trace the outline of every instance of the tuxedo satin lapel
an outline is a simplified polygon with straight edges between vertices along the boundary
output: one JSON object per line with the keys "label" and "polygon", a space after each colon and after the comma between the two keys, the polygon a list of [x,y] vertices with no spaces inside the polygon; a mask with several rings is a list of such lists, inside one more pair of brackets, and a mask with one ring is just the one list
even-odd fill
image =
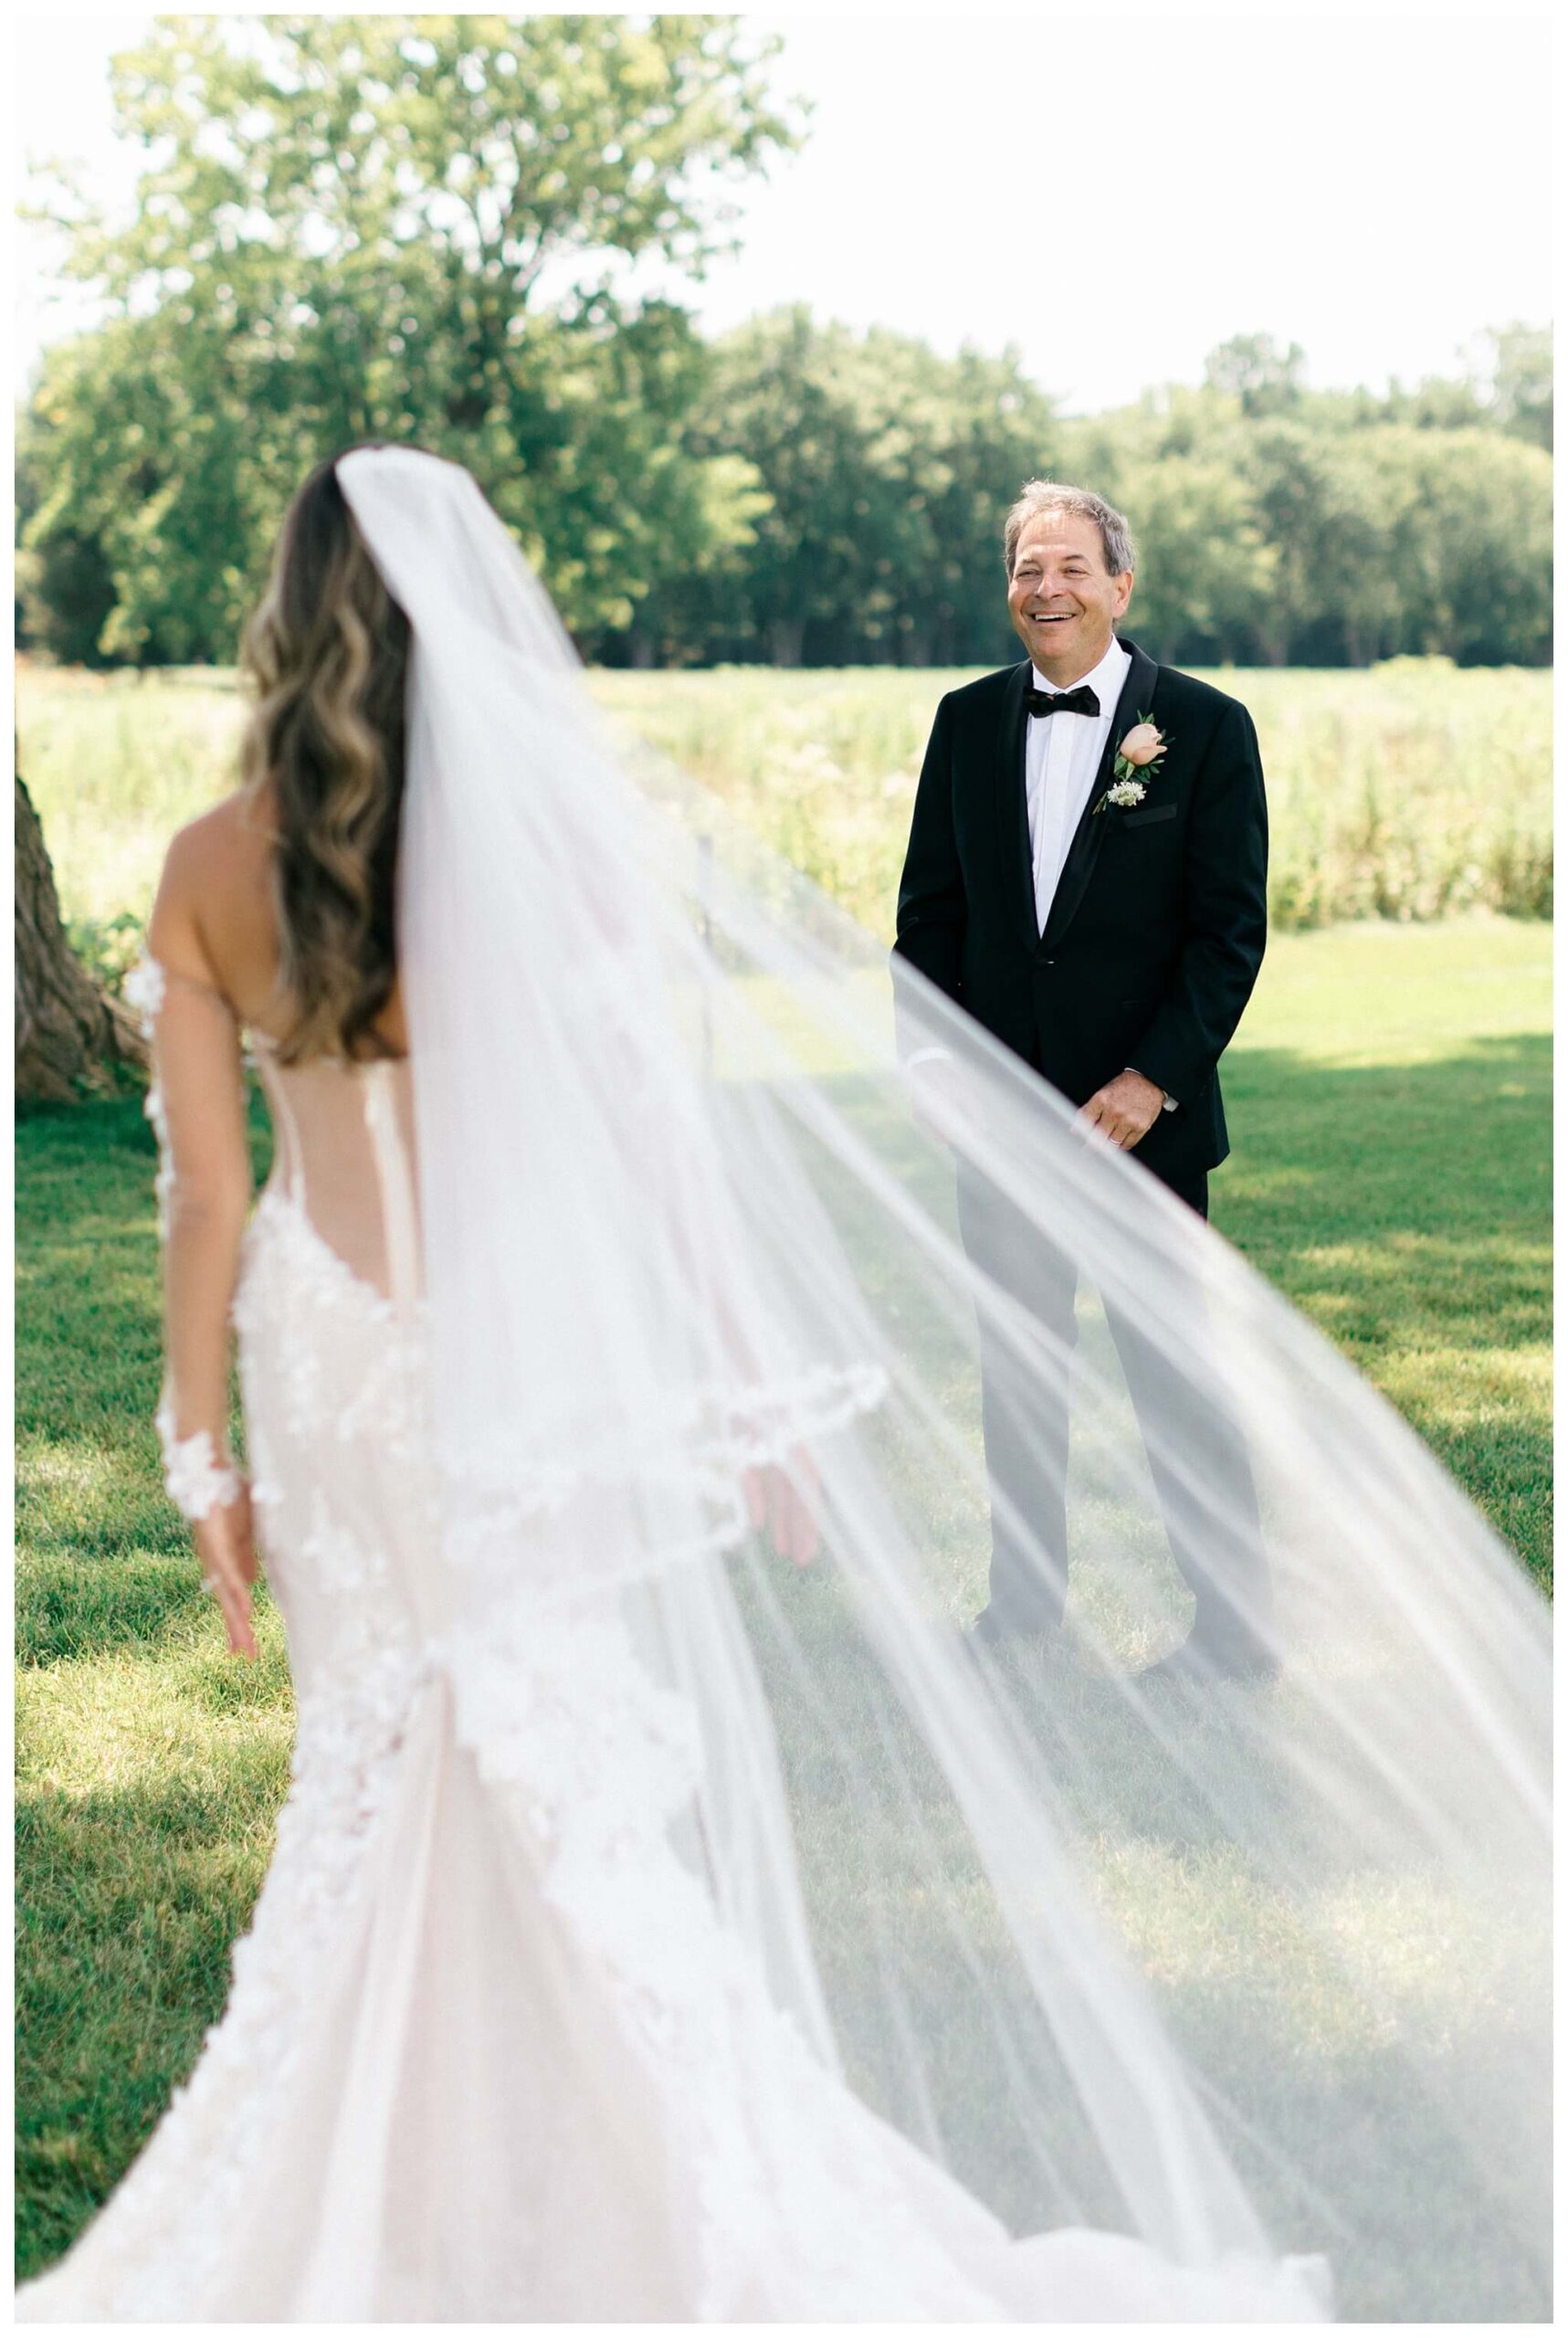
{"label": "tuxedo satin lapel", "polygon": [[1099,766],[1072,839],[1040,941],[1042,948],[1058,942],[1080,904],[1092,873],[1110,817],[1109,813],[1093,814],[1092,808],[1107,787],[1120,743],[1141,712],[1150,711],[1158,670],[1153,661],[1131,640],[1121,642],[1131,658]]}
{"label": "tuxedo satin lapel", "polygon": [[1038,940],[1027,807],[1026,751],[1027,720],[1026,700],[1033,671],[1027,659],[1014,669],[1003,695],[996,761],[998,833],[1005,883],[1013,896],[1014,910],[1031,950]]}

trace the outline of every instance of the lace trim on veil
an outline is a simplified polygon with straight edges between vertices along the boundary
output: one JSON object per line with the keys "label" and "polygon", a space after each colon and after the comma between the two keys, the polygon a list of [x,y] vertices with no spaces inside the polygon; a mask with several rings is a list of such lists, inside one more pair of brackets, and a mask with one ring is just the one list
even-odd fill
{"label": "lace trim on veil", "polygon": [[442,1471],[457,1512],[447,1525],[447,1552],[458,1564],[480,1567],[503,1556],[513,1537],[566,1520],[574,1510],[603,1516],[619,1502],[679,1505],[690,1531],[628,1543],[617,1572],[622,1579],[660,1573],[668,1566],[698,1561],[733,1547],[753,1531],[743,1486],[747,1473],[772,1467],[788,1469],[798,1451],[847,1427],[884,1403],[890,1384],[882,1366],[864,1361],[849,1364],[816,1364],[786,1379],[760,1384],[707,1382],[675,1398],[661,1423],[648,1426],[633,1444],[623,1439],[571,1461],[510,1457],[493,1474],[448,1442],[439,1450]]}

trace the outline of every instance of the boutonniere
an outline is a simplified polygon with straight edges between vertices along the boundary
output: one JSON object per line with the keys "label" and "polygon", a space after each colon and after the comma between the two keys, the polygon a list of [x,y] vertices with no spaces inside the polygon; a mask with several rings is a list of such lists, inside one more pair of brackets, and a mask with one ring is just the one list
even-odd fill
{"label": "boutonniere", "polygon": [[1092,807],[1093,814],[1100,813],[1108,805],[1129,810],[1142,804],[1147,793],[1147,779],[1140,774],[1152,774],[1166,752],[1168,741],[1148,717],[1141,714],[1137,723],[1123,738],[1113,763],[1111,783]]}

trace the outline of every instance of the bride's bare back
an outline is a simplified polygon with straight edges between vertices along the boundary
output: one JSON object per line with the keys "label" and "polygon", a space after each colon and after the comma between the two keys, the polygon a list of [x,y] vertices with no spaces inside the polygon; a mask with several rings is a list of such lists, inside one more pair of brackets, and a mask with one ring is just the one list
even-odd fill
{"label": "bride's bare back", "polygon": [[[277,1051],[290,1022],[280,983],[281,952],[273,883],[271,806],[266,794],[241,789],[180,832],[171,848],[149,931],[149,952],[186,1024],[174,1045],[160,1048],[166,1064],[187,1064],[195,1075],[163,1082],[182,1089],[174,1156],[221,1143],[223,1123],[234,1124],[215,1055],[235,1051],[239,1026],[250,1034],[272,1121],[276,1150],[267,1204],[292,1206],[350,1270],[381,1295],[411,1304],[420,1290],[406,1028],[398,985],[374,1028],[387,1053],[283,1063]],[[205,1054],[212,1077],[204,1084],[198,1069]]]}

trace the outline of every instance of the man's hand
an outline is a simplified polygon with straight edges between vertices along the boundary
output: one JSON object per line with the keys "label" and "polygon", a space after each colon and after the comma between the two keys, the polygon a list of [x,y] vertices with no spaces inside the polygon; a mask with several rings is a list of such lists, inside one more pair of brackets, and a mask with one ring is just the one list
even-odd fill
{"label": "man's hand", "polygon": [[1132,1149],[1158,1119],[1163,1107],[1163,1090],[1139,1072],[1129,1068],[1101,1088],[1081,1107],[1078,1118],[1095,1127],[1121,1149]]}

